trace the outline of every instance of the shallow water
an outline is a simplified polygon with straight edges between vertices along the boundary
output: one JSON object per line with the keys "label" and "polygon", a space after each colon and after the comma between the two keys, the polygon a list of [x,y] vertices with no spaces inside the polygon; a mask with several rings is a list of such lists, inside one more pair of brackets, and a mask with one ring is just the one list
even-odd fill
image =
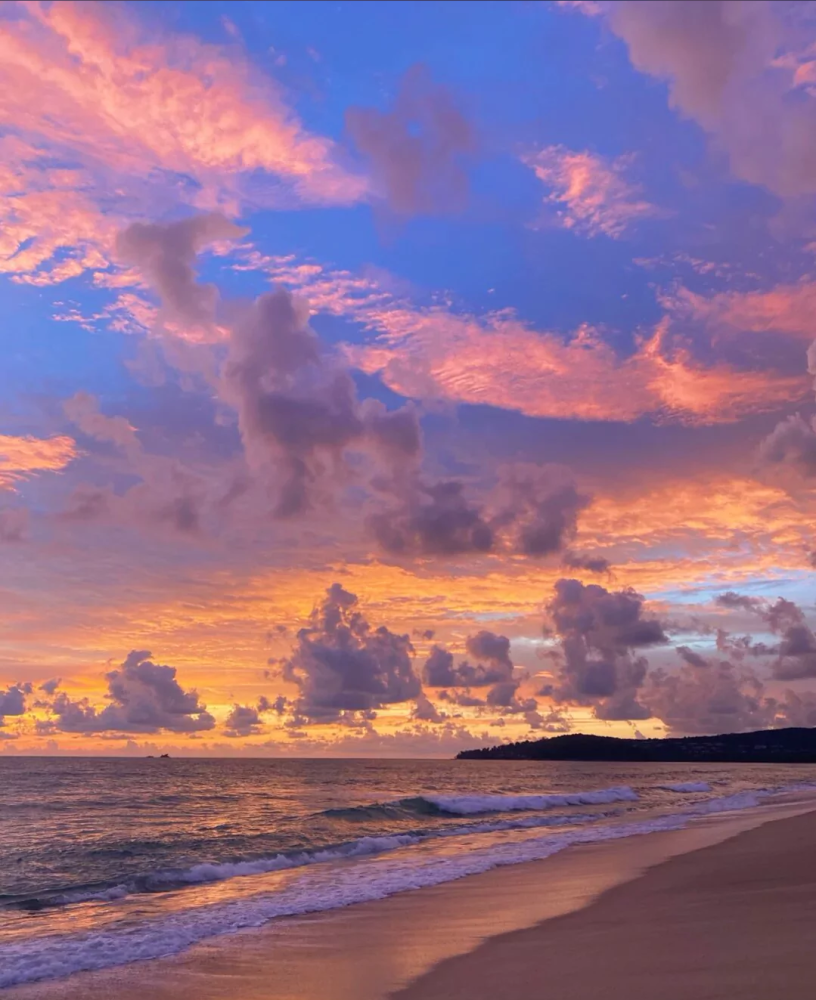
{"label": "shallow water", "polygon": [[214,935],[246,927],[257,927],[280,917],[323,911],[554,854],[568,844],[593,842],[683,826],[690,817],[755,806],[775,790],[816,782],[816,767],[761,765],[639,765],[484,761],[100,760],[32,758],[0,761],[0,985],[7,986],[174,954]]}

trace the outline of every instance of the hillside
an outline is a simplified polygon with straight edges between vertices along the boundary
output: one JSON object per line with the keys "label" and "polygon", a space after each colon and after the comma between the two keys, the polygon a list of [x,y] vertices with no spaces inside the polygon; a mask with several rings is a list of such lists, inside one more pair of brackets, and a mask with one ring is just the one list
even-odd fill
{"label": "hillside", "polygon": [[789,728],[712,736],[654,739],[631,739],[579,734],[571,734],[459,752],[456,759],[561,760],[596,761],[665,762],[816,763],[816,728]]}

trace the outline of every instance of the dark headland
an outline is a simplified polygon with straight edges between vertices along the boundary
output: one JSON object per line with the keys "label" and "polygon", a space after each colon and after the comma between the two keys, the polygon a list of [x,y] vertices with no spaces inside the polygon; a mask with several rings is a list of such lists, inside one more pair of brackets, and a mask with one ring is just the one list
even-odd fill
{"label": "dark headland", "polygon": [[571,734],[459,752],[456,759],[559,760],[590,761],[752,763],[816,763],[816,728],[788,728],[708,736],[650,739],[631,739],[592,735]]}

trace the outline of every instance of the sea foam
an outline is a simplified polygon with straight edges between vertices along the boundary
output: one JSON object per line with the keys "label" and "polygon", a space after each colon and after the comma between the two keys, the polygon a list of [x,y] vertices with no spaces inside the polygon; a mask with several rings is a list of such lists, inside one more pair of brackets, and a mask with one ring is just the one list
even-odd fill
{"label": "sea foam", "polygon": [[481,813],[519,811],[531,810],[538,811],[561,807],[638,801],[638,794],[630,786],[619,786],[600,790],[559,794],[527,795],[422,795],[422,799],[444,812],[459,815],[473,815]]}

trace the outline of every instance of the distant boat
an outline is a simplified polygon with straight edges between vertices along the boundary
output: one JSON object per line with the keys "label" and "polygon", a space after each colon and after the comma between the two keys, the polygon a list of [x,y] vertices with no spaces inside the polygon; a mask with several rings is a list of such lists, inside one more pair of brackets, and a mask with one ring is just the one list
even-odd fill
{"label": "distant boat", "polygon": [[160,758],[168,758],[171,756],[167,753],[165,753],[160,755]]}

